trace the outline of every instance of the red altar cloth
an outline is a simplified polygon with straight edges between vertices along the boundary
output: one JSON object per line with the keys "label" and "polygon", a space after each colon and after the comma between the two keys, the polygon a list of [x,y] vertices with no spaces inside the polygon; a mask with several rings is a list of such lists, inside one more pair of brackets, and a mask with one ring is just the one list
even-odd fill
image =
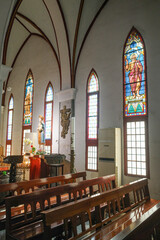
{"label": "red altar cloth", "polygon": [[30,180],[40,178],[41,168],[41,158],[35,157],[30,157]]}
{"label": "red altar cloth", "polygon": [[30,157],[30,180],[39,178],[43,178],[48,176],[48,169],[47,164],[46,164],[44,159],[39,157],[40,156],[33,156],[35,157]]}

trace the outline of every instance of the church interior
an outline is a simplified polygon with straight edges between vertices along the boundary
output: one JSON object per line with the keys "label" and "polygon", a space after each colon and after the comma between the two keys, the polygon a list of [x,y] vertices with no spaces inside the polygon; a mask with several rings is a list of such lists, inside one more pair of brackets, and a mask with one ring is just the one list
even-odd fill
{"label": "church interior", "polygon": [[4,0],[0,0],[0,134],[0,239],[28,240],[55,239],[112,239],[116,240],[125,239],[160,239],[160,184],[159,180],[160,132],[159,128],[160,118],[159,104],[160,100],[159,88],[160,84],[158,72],[160,53],[159,45],[160,39],[160,0]]}

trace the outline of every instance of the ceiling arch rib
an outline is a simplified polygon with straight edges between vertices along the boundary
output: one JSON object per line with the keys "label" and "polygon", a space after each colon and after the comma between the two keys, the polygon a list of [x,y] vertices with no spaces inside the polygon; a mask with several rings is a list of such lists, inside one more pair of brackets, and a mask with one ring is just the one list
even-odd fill
{"label": "ceiling arch rib", "polygon": [[23,0],[17,0],[17,1],[16,3],[11,17],[9,23],[5,37],[3,52],[3,58],[2,62],[5,66],[6,62],[6,57],[7,53],[8,43],[10,36],[11,31],[13,24],[15,15],[16,15],[17,10],[19,7],[22,1]]}
{"label": "ceiling arch rib", "polygon": [[63,16],[64,20],[64,24],[67,26],[65,27],[67,31],[69,42],[69,46],[71,58],[71,62],[72,61],[73,51],[74,39],[76,28],[77,18],[80,6],[81,0],[70,0],[70,4],[65,0],[59,0],[58,2],[60,6]]}
{"label": "ceiling arch rib", "polygon": [[33,26],[27,21],[23,18],[21,17],[20,17],[17,13],[16,18],[25,28],[27,28],[30,33],[35,33],[39,34],[40,32]]}
{"label": "ceiling arch rib", "polygon": [[61,13],[58,3],[56,0],[44,0],[45,3],[50,12],[50,15],[54,23],[55,29],[57,36],[58,43],[59,47],[60,59],[61,68],[62,80],[62,89],[67,89],[70,85],[71,87],[71,80],[70,63],[69,52],[66,33],[65,27]]}
{"label": "ceiling arch rib", "polygon": [[16,17],[15,18],[26,30],[30,33],[32,32],[26,27],[28,26],[25,26],[22,22],[21,20],[20,22],[20,19]]}
{"label": "ceiling arch rib", "polygon": [[34,26],[34,29],[38,30],[33,32],[33,33],[38,34],[39,34],[48,42],[52,49],[54,53],[58,63],[59,61],[59,57],[58,59],[57,53],[55,49],[50,41],[43,31],[31,20],[29,18],[18,12],[17,12],[16,16],[17,15],[21,18],[25,20],[25,22],[29,23],[33,28]]}
{"label": "ceiling arch rib", "polygon": [[19,7],[18,12],[25,16],[33,22],[35,23],[35,25],[39,27],[44,33],[48,38],[54,47],[55,50],[58,56],[57,42],[53,26],[49,15],[43,0],[23,0],[20,6]]}
{"label": "ceiling arch rib", "polygon": [[[13,62],[14,58],[16,55],[19,49],[19,46],[21,46],[25,40],[29,35],[29,32],[15,19],[13,24],[11,34],[10,32],[10,37],[8,43],[6,59],[6,65],[11,67]],[[14,48],[13,46],[14,43]],[[18,35],[18,39],[17,37]]]}
{"label": "ceiling arch rib", "polygon": [[[98,10],[97,11],[95,15],[94,15],[92,20],[88,26],[87,30],[84,31],[84,35],[82,40],[81,38],[81,42],[79,39],[79,43],[76,45],[78,45],[76,51],[77,49],[76,56],[75,70],[75,74],[76,76],[76,72],[80,56],[81,53],[85,42],[90,31],[97,18],[105,6],[109,0],[101,0],[101,4],[102,4]],[[95,1],[97,0],[93,0]],[[81,24],[82,26],[82,23]]]}
{"label": "ceiling arch rib", "polygon": [[86,0],[88,1],[84,1],[84,5],[82,14],[79,29],[79,33],[77,41],[76,58],[77,59],[78,54],[80,47],[85,35],[86,34],[89,27],[92,22],[98,11],[101,7],[104,2],[104,0]]}

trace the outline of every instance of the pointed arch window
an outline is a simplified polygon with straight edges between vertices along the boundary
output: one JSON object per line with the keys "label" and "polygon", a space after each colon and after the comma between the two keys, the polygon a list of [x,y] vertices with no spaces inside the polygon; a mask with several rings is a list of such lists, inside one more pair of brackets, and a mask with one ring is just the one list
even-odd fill
{"label": "pointed arch window", "polygon": [[6,156],[10,156],[11,154],[12,145],[12,141],[13,125],[13,116],[14,104],[13,95],[11,94],[8,105],[8,115],[7,130],[6,145]]}
{"label": "pointed arch window", "polygon": [[53,88],[51,83],[49,83],[46,90],[45,99],[45,115],[44,113],[45,117],[45,147],[46,151],[48,154],[52,153],[52,136],[53,120]]}
{"label": "pointed arch window", "polygon": [[25,83],[24,100],[24,107],[23,118],[22,135],[22,154],[24,154],[24,143],[25,135],[26,133],[30,133],[32,130],[32,124],[33,106],[33,96],[34,84],[33,75],[31,70],[29,70]]}
{"label": "pointed arch window", "polygon": [[128,175],[147,177],[149,177],[149,168],[148,145],[148,114],[147,101],[148,103],[147,94],[146,64],[145,48],[143,39],[139,32],[133,27],[129,34],[124,47],[123,63],[124,65],[124,79],[123,83],[124,89],[124,135],[125,157],[125,174]]}
{"label": "pointed arch window", "polygon": [[87,89],[86,93],[87,95],[87,116],[86,127],[87,131],[86,132],[86,170],[97,171],[98,169],[98,135],[99,115],[99,83],[97,75],[94,70],[92,70],[89,76],[87,84]]}

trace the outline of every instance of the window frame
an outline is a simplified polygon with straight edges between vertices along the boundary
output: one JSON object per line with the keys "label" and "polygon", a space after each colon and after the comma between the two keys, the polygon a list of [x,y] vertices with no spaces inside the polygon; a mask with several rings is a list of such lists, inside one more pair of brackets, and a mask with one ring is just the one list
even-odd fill
{"label": "window frame", "polygon": [[[6,141],[6,145],[5,154],[7,157],[7,146],[10,145],[11,146],[10,149],[10,156],[12,152],[12,144],[13,130],[13,122],[14,108],[14,101],[13,94],[11,94],[8,102],[8,109],[7,122],[7,126]],[[9,119],[9,112],[11,112],[12,110],[12,125],[11,123],[12,127],[11,134],[11,138],[12,139],[8,140],[8,133]],[[11,109],[9,109],[10,102],[13,97],[13,108]]]}
{"label": "window frame", "polygon": [[[150,172],[149,153],[149,143],[148,124],[148,96],[147,79],[147,75],[146,56],[146,50],[144,41],[141,35],[137,29],[133,27],[132,28],[127,37],[124,45],[123,54],[123,119],[124,137],[124,175],[129,176],[135,177],[139,177],[143,178],[145,177],[150,178]],[[144,68],[145,74],[145,85],[146,103],[146,114],[144,115],[129,116],[125,116],[125,49],[127,41],[130,35],[134,30],[138,35],[140,38],[143,45],[144,51],[144,64],[145,70]],[[127,123],[130,122],[136,122],[138,121],[144,121],[145,123],[145,143],[146,161],[146,175],[129,174],[127,171],[127,165],[128,161],[127,156]]]}
{"label": "window frame", "polygon": [[[21,147],[21,154],[23,154],[23,142],[24,130],[30,129],[30,132],[32,132],[32,128],[33,116],[33,105],[34,89],[34,79],[33,74],[31,69],[29,69],[29,70],[26,77],[24,89],[24,93],[23,108],[23,115],[22,120],[23,118],[22,125],[22,132]],[[24,116],[25,100],[26,84],[27,81],[30,75],[32,76],[33,84],[32,100],[32,121],[30,125],[24,126]]]}
{"label": "window frame", "polygon": [[[87,171],[98,172],[98,137],[99,121],[99,96],[100,88],[99,79],[97,74],[95,70],[93,69],[92,69],[89,75],[87,80],[86,91],[86,162],[85,167]],[[94,95],[96,94],[97,96],[97,138],[95,139],[89,139],[88,136],[89,130],[88,121],[89,117],[88,119],[89,113],[88,115],[89,109],[89,96]],[[96,166],[97,164],[97,168],[96,170],[88,168],[88,147],[90,147],[91,146],[96,146],[97,148],[97,161]],[[98,91],[93,92],[89,93],[88,91],[88,87],[89,81],[92,75],[93,73],[96,77],[98,82]]]}
{"label": "window frame", "polygon": [[[45,137],[45,146],[50,146],[50,155],[52,152],[52,142],[53,126],[53,113],[54,97],[54,90],[53,86],[51,82],[49,82],[46,88],[45,94],[44,105],[44,123],[46,123],[46,108],[47,104],[52,103],[52,107],[51,120],[51,139],[46,139]],[[53,100],[47,102],[46,100],[47,94],[47,92],[49,88],[49,86],[51,86],[53,94]],[[46,130],[46,126],[45,124],[45,128]]]}

